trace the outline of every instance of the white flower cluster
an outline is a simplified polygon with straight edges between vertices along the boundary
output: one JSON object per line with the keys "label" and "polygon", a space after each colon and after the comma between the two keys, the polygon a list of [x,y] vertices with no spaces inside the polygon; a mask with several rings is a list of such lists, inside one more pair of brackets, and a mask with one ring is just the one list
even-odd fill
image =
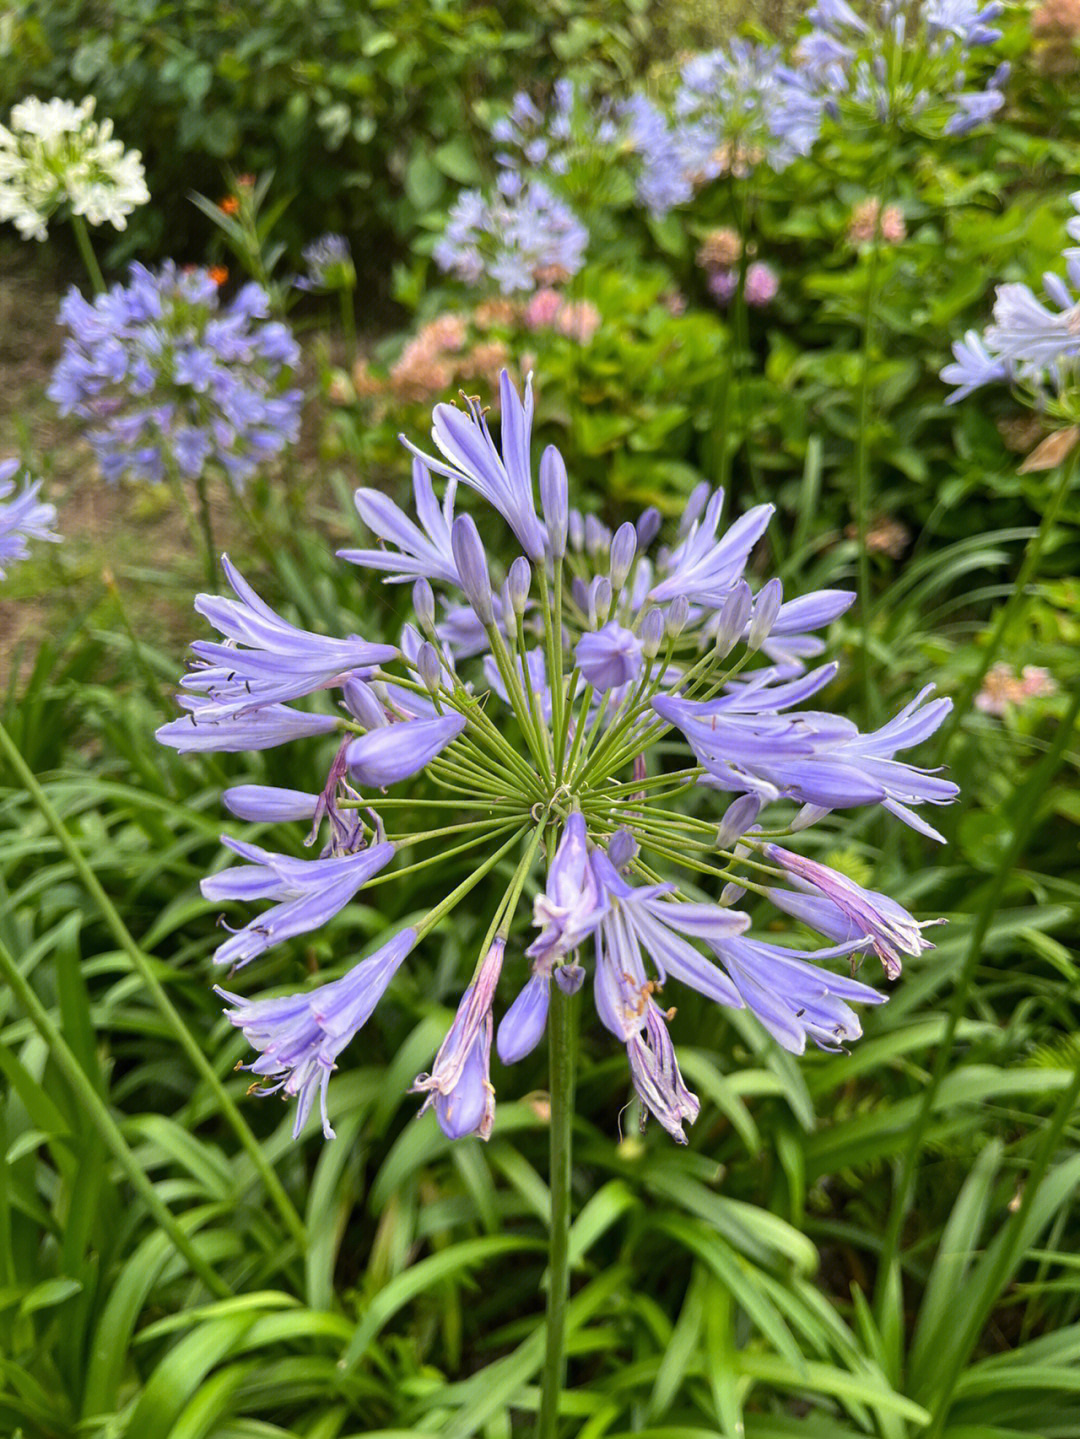
{"label": "white flower cluster", "polygon": [[0,125],[0,220],[13,221],[23,238],[46,239],[47,222],[65,202],[73,215],[83,216],[90,225],[112,224],[118,231],[125,228],[127,215],[150,199],[139,151],[128,150],[113,135],[112,120],[93,121],[94,97],[88,97],[79,104],[55,98],[45,102],[31,97],[13,106],[7,127]]}

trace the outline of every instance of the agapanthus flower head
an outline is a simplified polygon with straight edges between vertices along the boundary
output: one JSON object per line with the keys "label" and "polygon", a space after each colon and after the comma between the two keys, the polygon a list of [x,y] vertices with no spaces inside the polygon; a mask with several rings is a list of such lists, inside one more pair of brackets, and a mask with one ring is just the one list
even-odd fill
{"label": "agapanthus flower head", "polygon": [[607,96],[595,95],[583,85],[565,76],[554,83],[550,94],[537,100],[523,90],[515,96],[507,113],[495,122],[491,135],[497,145],[496,162],[507,171],[524,176],[538,176],[570,198],[587,198],[587,187],[603,189],[610,182],[612,169],[625,159],[625,124],[617,106]]}
{"label": "agapanthus flower head", "polygon": [[486,195],[477,190],[464,191],[452,206],[446,228],[433,251],[436,263],[471,287],[486,283],[505,294],[531,291],[553,274],[568,280],[583,266],[589,234],[570,207],[540,179],[523,179],[514,172],[504,171],[496,188]]}
{"label": "agapanthus flower head", "polygon": [[54,530],[56,515],[55,506],[38,499],[42,481],[30,479],[24,472],[22,489],[16,495],[17,481],[23,466],[17,458],[0,461],[0,580],[5,578],[5,568],[26,558],[30,552],[29,540],[58,542],[61,538]]}
{"label": "agapanthus flower head", "polygon": [[676,148],[684,175],[695,189],[724,174],[743,178],[762,163],[779,172],[812,149],[820,131],[824,101],[803,74],[789,65],[780,47],[761,45],[738,39],[726,47],[692,57],[683,67],[673,106]]}
{"label": "agapanthus flower head", "polygon": [[810,29],[801,36],[795,51],[796,67],[812,88],[825,99],[828,111],[865,124],[897,123],[925,132],[959,136],[992,118],[1003,104],[1008,65],[999,65],[987,76],[987,62],[994,63],[990,52],[1003,33],[992,24],[1003,8],[996,0],[921,0],[902,6],[895,0],[819,0],[805,13]]}
{"label": "agapanthus flower head", "polygon": [[47,392],[64,415],[73,413],[88,421],[86,434],[107,480],[127,477],[158,481],[171,474],[194,479],[214,464],[239,489],[270,458],[298,439],[302,393],[294,384],[300,349],[286,324],[269,319],[270,301],[262,287],[250,281],[225,303],[213,276],[202,268],[180,269],[170,261],[157,273],[133,263],[126,286],[118,284],[89,302],[73,287],[62,301],[59,318],[69,332]]}
{"label": "agapanthus flower head", "polygon": [[293,283],[297,289],[311,292],[343,290],[355,288],[356,274],[350,247],[346,238],[339,234],[327,233],[304,247],[302,254],[307,273],[296,278]]}
{"label": "agapanthus flower head", "polygon": [[[478,400],[434,410],[434,457],[414,451],[414,517],[374,490],[359,491],[356,508],[384,547],[347,553],[381,582],[412,581],[414,615],[395,649],[352,635],[337,639],[297,629],[228,569],[236,599],[200,597],[199,607],[226,639],[196,646],[201,665],[183,682],[189,712],[160,736],[186,748],[256,748],[296,734],[325,747],[326,783],[318,794],[239,784],[226,801],[238,819],[301,824],[311,845],[326,824],[329,843],[316,860],[227,840],[247,863],[211,877],[203,887],[210,898],[272,900],[272,906],[224,941],[217,959],[238,964],[343,912],[361,886],[381,885],[396,850],[439,845],[425,865],[457,854],[469,868],[408,931],[343,979],[306,994],[247,1002],[230,995],[230,1016],[261,1054],[252,1068],[300,1099],[300,1123],[318,1092],[325,1098],[329,1071],[405,955],[505,862],[510,871],[453,1022],[429,1070],[414,1083],[447,1135],[489,1137],[496,1118],[490,1047],[509,1065],[537,1048],[554,1005],[576,1004],[589,976],[599,1020],[626,1049],[629,1082],[647,1116],[682,1143],[701,1106],[679,1072],[675,999],[689,990],[727,1009],[747,1009],[784,1048],[842,1050],[861,1035],[860,1011],[886,995],[840,971],[876,951],[890,976],[929,947],[920,922],[897,902],[802,854],[799,838],[828,812],[876,804],[921,833],[935,835],[918,810],[956,797],[951,781],[896,757],[932,735],[950,706],[926,690],[868,735],[840,715],[806,707],[835,677],[836,664],[805,665],[823,646],[817,635],[852,602],[847,591],[817,591],[792,598],[750,558],[766,534],[773,507],[761,504],[723,524],[724,494],[705,485],[689,495],[677,533],[665,545],[656,511],[612,527],[572,506],[566,464],[551,446],[532,464],[532,398],[503,377],[498,444]],[[453,823],[416,832],[401,828],[394,785],[429,775]],[[800,950],[753,933],[759,917],[734,905],[744,897],[772,906],[760,919],[774,929],[778,914],[807,925],[827,943]],[[504,973],[516,997],[495,1024]],[[296,702],[329,691],[340,697],[333,713],[324,699],[302,710]],[[702,787],[693,815],[676,802],[691,785]],[[532,932],[521,901],[533,882]]]}
{"label": "agapanthus flower head", "polygon": [[94,121],[95,99],[89,96],[78,104],[57,98],[45,102],[31,96],[12,107],[7,126],[0,125],[0,221],[12,221],[24,238],[46,239],[49,220],[62,209],[96,227],[105,223],[123,231],[133,210],[150,201],[139,151],[129,150],[113,135],[112,120]]}

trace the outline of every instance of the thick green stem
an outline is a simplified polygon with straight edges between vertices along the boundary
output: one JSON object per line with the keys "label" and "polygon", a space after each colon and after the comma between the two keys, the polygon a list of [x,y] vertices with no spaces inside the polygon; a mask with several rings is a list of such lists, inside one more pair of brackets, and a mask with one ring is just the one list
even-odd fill
{"label": "thick green stem", "polygon": [[103,294],[106,288],[104,279],[93,249],[85,219],[82,215],[71,215],[71,221],[80,253],[96,294]]}
{"label": "thick green stem", "polygon": [[4,944],[0,940],[0,972],[16,999],[48,1046],[52,1058],[64,1076],[90,1122],[120,1165],[132,1187],[145,1203],[151,1216],[195,1274],[217,1298],[229,1298],[232,1291],[200,1254],[171,1211],[161,1199],[125,1140],[117,1122],[85,1073],[76,1056]]}
{"label": "thick green stem", "polygon": [[339,292],[342,322],[345,338],[349,366],[355,365],[358,357],[357,335],[353,291],[352,287],[342,287]]}
{"label": "thick green stem", "polygon": [[550,1082],[550,1187],[551,1201],[547,1309],[547,1348],[542,1373],[541,1397],[535,1439],[556,1439],[559,1399],[565,1380],[565,1326],[569,1289],[568,1257],[571,1208],[572,1127],[574,1106],[577,1007],[576,996],[567,996],[556,983],[552,988],[548,1023]]}
{"label": "thick green stem", "polygon": [[153,1001],[198,1074],[212,1090],[218,1106],[249,1157],[268,1194],[301,1250],[307,1245],[305,1226],[255,1137],[207,1056],[187,1027],[156,974],[153,960],[140,948],[53,805],[0,720],[0,754],[7,760],[66,854],[80,880],[97,905],[106,924],[150,994]]}
{"label": "thick green stem", "polygon": [[867,540],[870,499],[870,457],[869,434],[873,322],[880,275],[881,242],[880,229],[882,204],[880,199],[870,257],[862,318],[862,330],[857,391],[857,418],[855,516],[857,535],[857,583],[860,623],[860,658],[864,721],[868,726],[875,717],[877,705],[871,674],[870,655],[871,583]]}

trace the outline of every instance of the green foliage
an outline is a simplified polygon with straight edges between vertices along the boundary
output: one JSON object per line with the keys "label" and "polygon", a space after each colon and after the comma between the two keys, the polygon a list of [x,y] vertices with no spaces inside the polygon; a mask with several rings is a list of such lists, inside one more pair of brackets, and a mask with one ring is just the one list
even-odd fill
{"label": "green foliage", "polygon": [[96,94],[99,113],[114,118],[119,136],[143,151],[154,206],[141,210],[116,253],[181,257],[206,242],[186,199],[193,188],[214,197],[223,192],[224,167],[248,174],[273,168],[281,193],[293,196],[284,231],[293,244],[331,227],[349,231],[376,278],[421,216],[447,204],[454,185],[477,178],[469,137],[478,135],[495,103],[512,95],[525,56],[532,76],[553,79],[568,63],[615,79],[631,70],[647,34],[645,0],[621,0],[615,7],[592,0],[560,0],[544,7],[400,0],[279,0],[223,6],[212,0],[183,5],[131,0],[101,8],[78,0],[43,6],[18,0],[7,19],[0,101],[6,105],[26,93],[72,97]]}

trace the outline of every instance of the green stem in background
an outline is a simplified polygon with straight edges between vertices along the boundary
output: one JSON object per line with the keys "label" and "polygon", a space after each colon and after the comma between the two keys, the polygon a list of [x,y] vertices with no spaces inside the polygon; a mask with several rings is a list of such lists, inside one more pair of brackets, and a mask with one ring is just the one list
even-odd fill
{"label": "green stem in background", "polygon": [[873,323],[881,272],[881,226],[883,202],[879,194],[861,323],[862,329],[856,397],[857,419],[855,493],[854,509],[857,534],[857,583],[860,624],[860,662],[863,697],[863,717],[868,728],[877,715],[878,702],[872,681],[870,657],[871,583],[867,538],[870,501],[870,446],[869,441]]}
{"label": "green stem in background", "polygon": [[999,612],[992,632],[978,665],[959,693],[953,708],[937,738],[937,756],[939,760],[944,755],[957,728],[969,712],[974,698],[1008,635],[1010,629],[1029,600],[1028,588],[1036,576],[1044,552],[1075,476],[1080,449],[1074,448],[1060,470],[1058,481],[1043,512],[1038,529],[1028,542],[1012,592]]}
{"label": "green stem in background", "polygon": [[107,288],[93,248],[85,218],[81,215],[72,214],[71,221],[80,253],[96,294],[103,294]]}
{"label": "green stem in background", "polygon": [[90,1123],[119,1163],[132,1187],[145,1203],[153,1219],[194,1273],[216,1298],[230,1298],[231,1290],[201,1255],[170,1209],[165,1205],[123,1136],[119,1126],[46,1009],[4,944],[0,940],[0,973],[48,1047],[51,1057],[67,1081]]}
{"label": "green stem in background", "polygon": [[211,1063],[184,1022],[154,970],[154,961],[137,944],[76,842],[0,720],[0,754],[7,760],[72,864],[80,880],[97,905],[106,924],[150,994],[152,1000],[195,1069],[214,1094],[218,1107],[238,1138],[286,1226],[302,1250],[307,1241],[304,1224],[249,1126]]}
{"label": "green stem in background", "polygon": [[578,1008],[575,996],[565,994],[557,983],[552,985],[548,1022],[550,1085],[550,1189],[551,1199],[547,1307],[547,1345],[541,1380],[541,1394],[535,1439],[556,1439],[559,1397],[565,1381],[565,1325],[569,1291],[569,1239],[571,1215],[571,1170]]}
{"label": "green stem in background", "polygon": [[345,337],[349,366],[355,365],[358,357],[358,347],[353,288],[348,286],[342,286],[339,291],[339,296],[342,325]]}
{"label": "green stem in background", "polygon": [[211,593],[215,592],[218,586],[217,555],[213,532],[209,497],[207,489],[205,471],[200,471],[195,480],[195,485],[199,503],[199,522],[203,545],[205,569],[208,587]]}
{"label": "green stem in background", "polygon": [[899,1303],[900,1287],[898,1267],[901,1232],[913,1198],[917,1160],[942,1085],[949,1070],[955,1039],[990,925],[999,907],[1010,874],[1018,862],[1040,816],[1040,803],[1064,757],[1080,714],[1080,684],[1051,747],[1032,770],[1016,796],[1012,811],[1013,828],[1010,841],[988,886],[981,909],[973,916],[965,953],[956,982],[945,1031],[936,1049],[930,1078],[923,1090],[920,1108],[909,1135],[893,1197],[889,1218],[882,1245],[875,1298],[880,1328],[885,1324],[884,1309],[891,1293]]}

